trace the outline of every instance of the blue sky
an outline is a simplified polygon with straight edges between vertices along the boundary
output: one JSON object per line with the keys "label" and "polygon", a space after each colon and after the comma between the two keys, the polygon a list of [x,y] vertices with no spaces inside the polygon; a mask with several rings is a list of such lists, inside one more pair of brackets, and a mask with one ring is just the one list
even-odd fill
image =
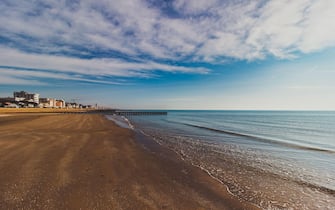
{"label": "blue sky", "polygon": [[306,109],[334,110],[335,106],[335,20],[335,0],[297,0],[293,1],[285,0],[174,0],[169,1],[135,0],[112,1],[74,0],[69,1],[43,0],[30,1],[10,0],[2,0],[0,4],[0,96],[10,96],[14,90],[23,90],[40,93],[42,97],[54,97],[68,100],[75,99],[82,103],[89,103],[121,108],[160,109]]}

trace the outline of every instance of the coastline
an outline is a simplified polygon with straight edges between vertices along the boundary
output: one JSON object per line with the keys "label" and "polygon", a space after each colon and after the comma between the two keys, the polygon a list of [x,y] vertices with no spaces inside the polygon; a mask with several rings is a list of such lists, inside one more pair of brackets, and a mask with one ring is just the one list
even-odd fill
{"label": "coastline", "polygon": [[233,209],[259,209],[251,204],[242,201],[228,192],[225,185],[219,183],[205,172],[183,161],[173,152],[156,145],[158,150],[151,152],[143,147],[143,141],[154,141],[149,139],[144,139],[137,141],[138,137],[133,131],[118,126],[113,122],[98,114],[82,114],[78,115],[62,114],[27,115],[17,114],[0,118],[0,170],[3,171],[0,176],[0,207],[6,209],[21,208],[44,209],[57,209],[61,208],[74,209],[90,209],[94,208],[103,209]]}
{"label": "coastline", "polygon": [[[222,143],[216,133],[202,133],[198,130],[189,130],[189,127],[179,127],[178,121],[179,119],[171,114],[167,121],[165,117],[148,119],[145,117],[130,118],[135,127],[156,141],[159,145],[175,152],[182,159],[186,162],[195,166],[203,170],[216,180],[228,187],[228,191],[241,199],[259,206],[264,209],[333,209],[334,203],[334,190],[326,185],[320,185],[312,179],[304,179],[306,174],[295,173],[295,168],[289,168],[294,165],[286,162],[288,161],[280,156],[269,156],[263,148],[253,149],[246,149],[238,143],[234,144]],[[314,156],[315,151],[309,151],[311,154],[302,153],[309,157]],[[225,139],[229,141],[229,136],[220,136],[221,139]],[[301,169],[308,170],[306,166],[298,165]],[[198,115],[192,115],[195,119],[200,120]],[[271,145],[274,150],[278,149],[275,145]],[[290,149],[293,152],[301,152]],[[287,164],[284,168],[282,164]],[[241,139],[231,138],[235,140]]]}

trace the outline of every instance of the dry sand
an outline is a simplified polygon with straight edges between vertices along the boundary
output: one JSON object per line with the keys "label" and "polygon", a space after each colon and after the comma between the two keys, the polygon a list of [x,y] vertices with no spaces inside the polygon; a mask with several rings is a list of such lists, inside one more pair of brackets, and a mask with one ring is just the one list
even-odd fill
{"label": "dry sand", "polygon": [[199,169],[189,165],[177,158],[168,151],[149,152],[135,139],[132,131],[118,127],[112,122],[97,114],[68,114],[26,115],[5,116],[0,118],[0,209],[256,209],[255,207],[239,200],[228,193],[225,186],[220,184]]}

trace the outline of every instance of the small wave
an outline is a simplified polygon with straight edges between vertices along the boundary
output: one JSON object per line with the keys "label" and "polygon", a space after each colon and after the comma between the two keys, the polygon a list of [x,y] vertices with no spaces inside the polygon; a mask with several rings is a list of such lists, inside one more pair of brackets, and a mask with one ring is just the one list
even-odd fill
{"label": "small wave", "polygon": [[322,192],[335,196],[335,190],[333,189],[327,188],[329,187],[322,186],[315,184],[304,181],[298,180],[292,180],[299,184],[303,186],[306,186],[310,188],[315,189]]}
{"label": "small wave", "polygon": [[248,139],[254,140],[265,143],[271,143],[280,145],[293,148],[306,150],[322,152],[330,153],[334,154],[335,152],[335,151],[321,148],[312,147],[300,145],[292,143],[285,142],[281,142],[277,140],[266,138],[261,137],[248,134],[240,133],[232,131],[217,129],[203,126],[186,123],[182,123],[182,124],[193,127],[206,130],[212,131],[214,132],[226,134],[234,136],[243,137],[250,138]]}
{"label": "small wave", "polygon": [[125,128],[129,129],[134,130],[134,126],[126,117],[122,116],[123,117],[111,115],[106,115],[106,118],[113,121],[114,122],[119,126],[123,128]]}
{"label": "small wave", "polygon": [[129,127],[133,130],[134,130],[134,126],[130,121],[129,119],[124,116],[122,116],[122,120],[123,118],[125,122],[126,121]]}

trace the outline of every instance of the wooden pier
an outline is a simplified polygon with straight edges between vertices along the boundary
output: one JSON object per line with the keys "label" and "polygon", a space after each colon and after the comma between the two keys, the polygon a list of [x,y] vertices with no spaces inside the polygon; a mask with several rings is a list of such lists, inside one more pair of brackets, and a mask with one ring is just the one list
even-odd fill
{"label": "wooden pier", "polygon": [[126,111],[116,110],[114,114],[119,115],[126,116],[143,115],[167,115],[168,113],[169,112],[161,111]]}

